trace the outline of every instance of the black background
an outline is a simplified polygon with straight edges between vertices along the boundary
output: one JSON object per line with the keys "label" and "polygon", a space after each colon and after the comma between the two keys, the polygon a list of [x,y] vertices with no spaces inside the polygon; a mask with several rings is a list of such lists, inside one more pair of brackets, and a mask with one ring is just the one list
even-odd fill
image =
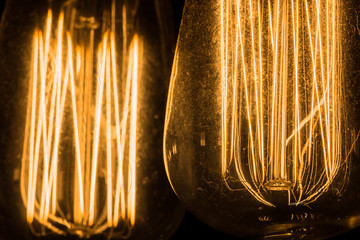
{"label": "black background", "polygon": [[[231,240],[240,239],[222,233],[215,230],[204,224],[198,220],[190,213],[186,211],[183,221],[178,229],[171,239],[172,240],[184,240],[197,238],[198,239],[205,239],[211,237],[211,239],[222,240]],[[185,0],[169,0],[173,2],[174,11],[174,15],[176,26],[177,31],[181,21],[182,10],[184,5]],[[332,240],[360,240],[360,227],[347,233],[331,239]],[[0,17],[2,13],[5,5],[5,0],[0,0]]]}

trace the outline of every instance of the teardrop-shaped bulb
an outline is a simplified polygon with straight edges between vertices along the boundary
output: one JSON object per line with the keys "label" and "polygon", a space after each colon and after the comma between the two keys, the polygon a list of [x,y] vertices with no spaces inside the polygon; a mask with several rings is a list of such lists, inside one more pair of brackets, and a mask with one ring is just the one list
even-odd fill
{"label": "teardrop-shaped bulb", "polygon": [[167,180],[162,158],[163,121],[168,83],[170,75],[173,35],[171,9],[168,1],[150,0],[84,0],[58,1],[8,0],[1,24],[0,47],[1,109],[3,114],[1,118],[0,205],[1,239],[49,239],[87,238],[112,239],[169,239],[179,225],[183,215],[183,208],[179,203]]}
{"label": "teardrop-shaped bulb", "polygon": [[356,12],[360,7],[355,1],[321,0],[203,0],[193,1],[187,0],[185,5],[172,72],[165,124],[164,153],[167,172],[173,188],[182,201],[198,218],[219,230],[242,237],[264,237],[274,239],[314,239],[327,237],[360,226],[359,111],[359,60],[358,47],[360,42],[356,22]]}

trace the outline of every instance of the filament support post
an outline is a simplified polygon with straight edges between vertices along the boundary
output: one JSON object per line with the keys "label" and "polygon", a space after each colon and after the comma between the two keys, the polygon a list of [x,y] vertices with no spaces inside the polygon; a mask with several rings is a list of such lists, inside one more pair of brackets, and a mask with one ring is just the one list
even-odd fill
{"label": "filament support post", "polygon": [[276,191],[287,191],[292,189],[293,187],[293,185],[291,181],[289,181],[281,179],[274,179],[276,180],[271,180],[267,181],[264,185],[267,190]]}

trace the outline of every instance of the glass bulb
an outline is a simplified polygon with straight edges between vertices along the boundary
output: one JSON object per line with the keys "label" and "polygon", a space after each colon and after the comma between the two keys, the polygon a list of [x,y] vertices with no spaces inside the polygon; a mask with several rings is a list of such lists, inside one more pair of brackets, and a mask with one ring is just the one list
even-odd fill
{"label": "glass bulb", "polygon": [[129,0],[118,1],[112,0],[51,1],[9,0],[6,5],[1,27],[0,51],[1,59],[1,103],[3,114],[1,125],[3,130],[1,136],[1,211],[2,239],[28,239],[37,236],[57,239],[61,237],[88,238],[95,237],[111,239],[168,239],[178,227],[184,212],[168,182],[163,164],[161,147],[167,88],[167,80],[170,76],[171,52],[175,38],[172,23],[171,6],[167,1]]}
{"label": "glass bulb", "polygon": [[186,1],[174,60],[165,120],[164,154],[167,174],[176,193],[194,215],[214,228],[240,237],[282,239],[318,239],[342,233],[360,225],[359,132],[358,56],[359,36],[356,14],[360,6],[354,1],[324,0],[199,0]]}

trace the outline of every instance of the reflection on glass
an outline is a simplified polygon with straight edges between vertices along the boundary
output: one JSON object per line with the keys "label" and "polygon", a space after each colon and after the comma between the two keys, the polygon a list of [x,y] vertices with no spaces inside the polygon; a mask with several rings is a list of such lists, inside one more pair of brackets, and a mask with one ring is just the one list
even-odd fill
{"label": "reflection on glass", "polygon": [[[351,49],[355,48],[357,40],[354,36],[347,46],[343,45],[350,31],[344,26],[344,21],[354,15],[351,1],[344,3],[337,0],[322,1],[280,0],[267,1],[255,0],[223,0],[219,1],[186,1],[173,68],[165,125],[164,153],[168,176],[175,191],[185,204],[202,220],[220,230],[240,236],[251,237],[269,237],[283,239],[321,238],[355,227],[348,221],[359,214],[358,208],[341,212],[335,210],[346,203],[357,201],[360,188],[357,183],[357,154],[359,131],[355,113],[349,109],[358,109],[358,102],[350,100],[356,95],[349,87],[354,83],[350,76],[356,65]],[[271,223],[273,227],[267,226],[266,222]]]}

